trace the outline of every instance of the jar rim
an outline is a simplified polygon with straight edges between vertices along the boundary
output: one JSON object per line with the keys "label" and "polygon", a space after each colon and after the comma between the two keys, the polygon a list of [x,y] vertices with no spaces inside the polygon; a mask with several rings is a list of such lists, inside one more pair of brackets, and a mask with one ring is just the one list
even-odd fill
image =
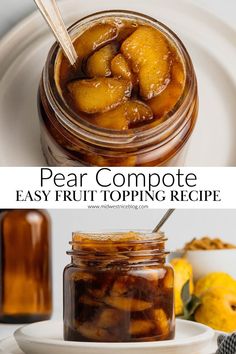
{"label": "jar rim", "polygon": [[71,250],[67,251],[67,255],[71,256],[74,261],[78,260],[79,262],[85,260],[91,261],[91,256],[93,264],[103,264],[102,262],[107,261],[111,266],[121,262],[129,262],[129,264],[134,263],[137,267],[140,263],[147,262],[157,262],[165,260],[169,253],[165,248],[165,242],[168,240],[163,232],[155,232],[135,230],[131,231],[121,230],[117,231],[113,231],[107,232],[74,232],[72,235],[72,241],[68,243],[72,246]]}
{"label": "jar rim", "polygon": [[[167,114],[163,122],[155,126],[152,126],[153,122],[137,128],[120,131],[102,128],[94,125],[82,118],[71,109],[66,104],[58,91],[55,81],[55,67],[56,61],[61,50],[58,43],[54,44],[49,52],[43,74],[43,84],[50,104],[56,112],[56,118],[65,128],[78,137],[78,136],[85,140],[94,140],[102,144],[108,144],[114,146],[119,146],[124,143],[134,147],[144,144],[144,139],[146,138],[145,143],[150,143],[165,136],[166,130],[181,122],[187,116],[186,113],[189,109],[197,90],[197,84],[194,69],[189,55],[183,43],[175,33],[163,23],[151,17],[144,14],[132,11],[122,10],[111,10],[98,12],[87,16],[77,21],[68,28],[70,33],[82,26],[90,25],[92,21],[105,20],[115,16],[118,18],[127,17],[140,20],[156,27],[164,33],[177,50],[183,63],[185,71],[185,86],[182,95],[172,111]],[[177,131],[172,134],[177,134]]]}
{"label": "jar rim", "polygon": [[[132,231],[127,229],[127,230],[110,231],[90,232],[77,231],[72,233],[72,241],[70,241],[70,244],[79,244],[84,242],[85,240],[94,244],[105,243],[110,243],[114,244],[123,243],[139,244],[140,243],[163,242],[167,241],[167,239],[164,232],[159,231],[157,232],[153,232],[149,230],[145,231],[146,230],[138,230],[132,229]],[[76,237],[82,237],[78,240],[75,240]]]}

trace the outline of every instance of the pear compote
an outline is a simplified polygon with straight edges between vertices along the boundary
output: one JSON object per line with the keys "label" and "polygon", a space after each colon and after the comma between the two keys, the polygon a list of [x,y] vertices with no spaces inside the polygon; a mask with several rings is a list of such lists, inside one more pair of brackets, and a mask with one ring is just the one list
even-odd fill
{"label": "pear compote", "polygon": [[149,25],[127,20],[117,21],[113,19],[94,25],[75,40],[74,45],[79,56],[76,69],[70,66],[65,56],[61,60],[59,74],[59,83],[64,98],[69,106],[79,115],[91,123],[103,128],[115,130],[125,130],[152,122],[158,124],[165,114],[171,111],[177,103],[183,92],[185,81],[184,66],[176,49],[161,31]]}
{"label": "pear compote", "polygon": [[[42,137],[43,149],[48,162],[52,164],[61,164],[107,166],[143,166],[176,165],[181,163],[182,151],[192,131],[197,115],[197,91],[196,80],[191,61],[181,42],[170,30],[160,23],[146,16],[125,12],[108,12],[95,15],[82,20],[72,27],[71,34],[74,38],[74,46],[78,56],[77,64],[72,67],[62,52],[55,47],[51,51],[44,73],[40,91],[40,114],[44,123]],[[51,91],[47,88],[48,81]],[[52,102],[54,98],[58,102]]]}
{"label": "pear compote", "polygon": [[71,263],[65,268],[64,275],[64,339],[71,341],[122,342],[150,341],[167,340],[173,338],[175,333],[174,302],[174,275],[172,267],[166,263],[165,236],[161,233],[150,234],[142,232],[91,234],[74,233],[72,243],[72,250],[68,253],[71,257]]}

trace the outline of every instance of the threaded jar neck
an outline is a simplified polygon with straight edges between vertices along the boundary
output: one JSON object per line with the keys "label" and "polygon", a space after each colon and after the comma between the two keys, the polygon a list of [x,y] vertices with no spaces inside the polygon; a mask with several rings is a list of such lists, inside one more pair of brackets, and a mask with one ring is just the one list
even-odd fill
{"label": "threaded jar neck", "polygon": [[161,264],[165,263],[168,252],[165,249],[165,245],[166,239],[163,233],[131,232],[90,233],[85,233],[75,232],[70,243],[72,249],[66,253],[72,257],[72,263],[76,264],[83,267],[95,267],[106,268],[121,267],[147,266],[159,263]]}

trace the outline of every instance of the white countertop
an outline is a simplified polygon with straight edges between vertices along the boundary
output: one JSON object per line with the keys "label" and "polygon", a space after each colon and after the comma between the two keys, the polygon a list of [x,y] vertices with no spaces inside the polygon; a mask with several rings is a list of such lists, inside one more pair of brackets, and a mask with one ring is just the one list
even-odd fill
{"label": "white countertop", "polygon": [[[2,340],[13,335],[13,334],[18,328],[23,326],[23,324],[17,325],[4,324],[0,324],[0,346],[1,344],[1,340]],[[52,320],[61,320],[61,316],[63,316],[59,314],[62,314],[62,310],[55,310],[53,315]],[[1,350],[1,346],[0,348]]]}
{"label": "white countertop", "polygon": [[14,333],[17,328],[19,328],[19,325],[12,325],[0,324],[0,342],[3,338],[4,339],[10,336]]}

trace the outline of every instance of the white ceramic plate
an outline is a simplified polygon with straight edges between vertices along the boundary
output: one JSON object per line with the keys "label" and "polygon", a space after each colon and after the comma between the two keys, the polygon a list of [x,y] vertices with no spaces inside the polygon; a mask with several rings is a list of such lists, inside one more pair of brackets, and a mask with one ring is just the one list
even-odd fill
{"label": "white ceramic plate", "polygon": [[[107,0],[63,0],[60,4],[64,18],[68,24],[73,23],[76,19],[97,11],[119,8],[133,10],[153,16],[171,27],[185,43],[192,57],[196,70],[199,83],[200,103],[200,110],[198,122],[193,135],[186,162],[187,166],[236,166],[236,122],[235,118],[236,106],[235,94],[236,90],[236,34],[235,30],[202,8],[198,7],[195,0],[137,0],[133,1],[121,0],[115,0],[111,2]],[[45,24],[37,12],[12,30],[0,43],[0,165],[9,166],[36,166],[45,164],[40,148],[39,127],[37,116],[36,101],[38,83],[48,50],[54,40]]]}
{"label": "white ceramic plate", "polygon": [[168,354],[174,353],[177,354],[189,354],[190,350],[192,354],[209,353],[211,342],[214,337],[214,331],[206,326],[192,322],[180,320],[177,320],[177,331],[175,340],[156,342],[140,343],[106,343],[72,342],[67,342],[63,341],[63,326],[62,322],[57,322],[49,321],[28,325],[16,331],[14,336],[20,348],[27,354],[76,354],[80,353],[87,354],[110,354],[111,352],[115,354],[128,354],[133,353],[137,354],[145,352],[159,354],[157,353]]}

